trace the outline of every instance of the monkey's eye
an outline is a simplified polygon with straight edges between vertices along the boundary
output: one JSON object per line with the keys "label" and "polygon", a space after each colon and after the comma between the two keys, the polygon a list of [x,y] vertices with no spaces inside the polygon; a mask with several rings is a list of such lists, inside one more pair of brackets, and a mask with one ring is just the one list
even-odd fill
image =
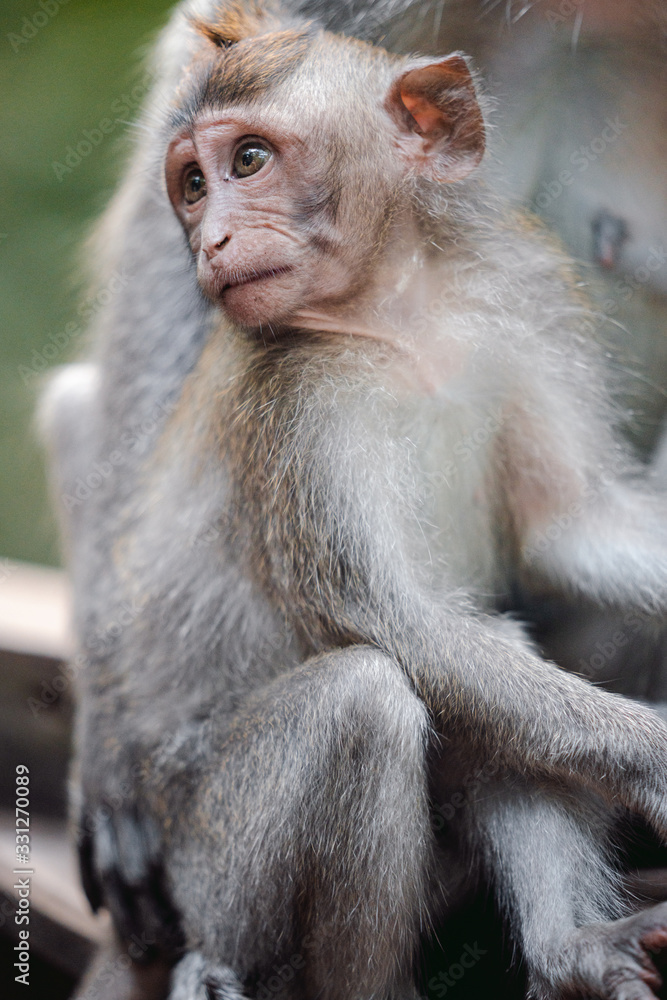
{"label": "monkey's eye", "polygon": [[187,172],[184,178],[183,185],[183,192],[185,200],[188,204],[194,204],[203,198],[206,194],[206,181],[204,175],[199,167],[192,167]]}
{"label": "monkey's eye", "polygon": [[235,156],[233,166],[235,176],[242,177],[248,177],[258,172],[271,159],[272,155],[271,151],[264,146],[257,142],[247,142],[238,149]]}

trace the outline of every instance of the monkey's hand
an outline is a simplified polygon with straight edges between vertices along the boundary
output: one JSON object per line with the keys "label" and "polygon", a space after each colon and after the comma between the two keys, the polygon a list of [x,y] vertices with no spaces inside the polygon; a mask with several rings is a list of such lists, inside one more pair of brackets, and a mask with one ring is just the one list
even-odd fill
{"label": "monkey's hand", "polygon": [[244,1000],[239,981],[230,968],[208,962],[200,953],[194,952],[185,956],[173,970],[169,1000]]}
{"label": "monkey's hand", "polygon": [[100,906],[108,907],[119,939],[140,952],[136,960],[153,960],[157,954],[171,954],[182,946],[182,934],[177,914],[169,899],[161,856],[161,839],[155,822],[134,804],[107,801],[92,805],[88,802],[82,811],[82,820],[78,833],[78,850],[82,883],[91,906],[96,913]]}
{"label": "monkey's hand", "polygon": [[554,1000],[561,997],[607,1000],[655,1000],[663,981],[650,955],[667,948],[667,901],[629,917],[615,921],[584,926],[569,935],[565,944],[547,965],[545,972],[536,977],[531,985],[530,996],[538,1000]]}

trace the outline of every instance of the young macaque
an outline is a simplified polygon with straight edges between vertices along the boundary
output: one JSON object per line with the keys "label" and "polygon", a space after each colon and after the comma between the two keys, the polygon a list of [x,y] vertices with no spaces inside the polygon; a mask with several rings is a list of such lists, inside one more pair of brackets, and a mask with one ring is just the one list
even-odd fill
{"label": "young macaque", "polygon": [[76,811],[85,884],[93,905],[110,907],[120,938],[142,935],[175,957],[183,944],[188,952],[174,976],[174,996],[258,996],[276,966],[292,970],[279,997],[412,998],[420,938],[481,881],[494,886],[528,970],[530,996],[651,1000],[660,982],[649,954],[667,945],[667,906],[629,917],[607,851],[609,825],[619,809],[632,810],[667,838],[667,726],[647,708],[598,689],[540,659],[515,623],[495,613],[513,587],[551,587],[663,615],[667,602],[667,508],[617,438],[600,362],[581,334],[587,311],[568,263],[527,220],[513,215],[486,190],[479,168],[486,145],[483,115],[465,57],[401,57],[327,32],[273,4],[228,2],[181,10],[157,53],[163,82],[148,112],[149,129],[100,233],[100,274],[122,262],[132,279],[99,317],[93,359],[58,375],[45,401],[75,587],[80,659]]}

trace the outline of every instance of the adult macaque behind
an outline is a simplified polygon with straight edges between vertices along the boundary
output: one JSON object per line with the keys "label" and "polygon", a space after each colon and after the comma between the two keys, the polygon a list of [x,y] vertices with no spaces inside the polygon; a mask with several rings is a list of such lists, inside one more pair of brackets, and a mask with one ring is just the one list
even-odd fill
{"label": "adult macaque behind", "polygon": [[[150,930],[173,961],[175,924],[189,952],[174,978],[177,997],[211,989],[256,996],[277,962],[299,955],[285,998],[412,997],[419,937],[469,890],[472,869],[495,887],[528,967],[532,995],[650,1000],[659,982],[648,953],[667,943],[666,907],[629,918],[605,853],[612,812],[623,805],[667,837],[667,728],[650,710],[587,685],[537,657],[517,626],[494,612],[513,586],[553,587],[662,614],[667,604],[667,509],[618,440],[599,362],[580,335],[587,314],[567,262],[524,220],[508,213],[476,178],[485,144],[483,116],[464,57],[404,58],[323,31],[270,4],[200,4],[195,21],[178,12],[157,55],[164,77],[131,168],[100,232],[100,277],[120,262],[134,278],[99,317],[93,358],[58,375],[46,400],[61,496],[72,498],[71,484],[120,448],[123,460],[85,503],[65,503],[80,642],[85,659],[79,716],[77,779],[83,872],[92,904],[109,906],[121,938]],[[159,408],[168,415],[124,453],[122,440]],[[494,776],[481,795],[460,793],[482,770]],[[111,627],[126,604],[140,610],[120,629]]]}

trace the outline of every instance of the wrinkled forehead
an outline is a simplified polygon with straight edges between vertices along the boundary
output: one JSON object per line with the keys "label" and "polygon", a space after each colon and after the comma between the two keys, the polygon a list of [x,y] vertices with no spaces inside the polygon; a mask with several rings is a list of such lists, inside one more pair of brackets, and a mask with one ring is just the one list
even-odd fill
{"label": "wrinkled forehead", "polygon": [[308,129],[334,104],[339,110],[339,122],[343,126],[346,113],[354,106],[357,113],[375,105],[380,98],[390,70],[390,57],[383,51],[352,40],[330,35],[309,25],[272,31],[224,44],[215,44],[203,37],[201,47],[186,74],[171,117],[171,127],[180,131],[190,131],[196,122],[217,111],[238,107],[269,110],[293,128]]}

